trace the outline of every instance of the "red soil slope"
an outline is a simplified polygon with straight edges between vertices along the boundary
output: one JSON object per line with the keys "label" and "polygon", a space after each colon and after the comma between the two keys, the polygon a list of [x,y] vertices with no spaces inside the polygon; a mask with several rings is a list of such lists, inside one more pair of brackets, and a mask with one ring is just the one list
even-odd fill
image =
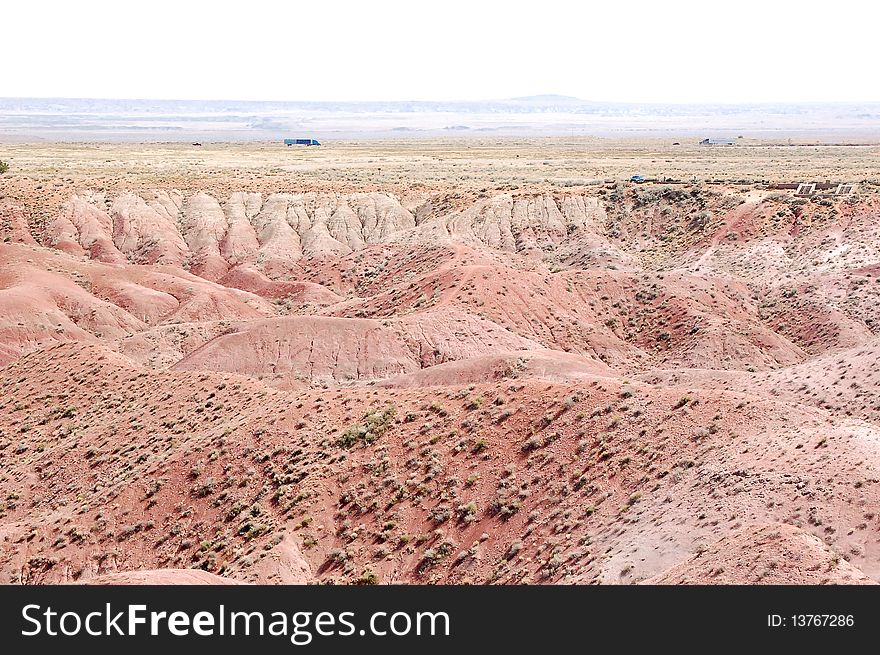
{"label": "red soil slope", "polygon": [[869,190],[847,199],[805,200],[782,194],[695,186],[615,185],[585,194],[499,194],[462,198],[425,192],[407,199],[384,193],[231,193],[226,197],[167,189],[114,195],[83,189],[43,225],[33,221],[28,206],[0,200],[0,579],[16,584],[69,582],[474,583],[861,583],[880,580],[880,397],[875,379],[880,278],[879,199]]}

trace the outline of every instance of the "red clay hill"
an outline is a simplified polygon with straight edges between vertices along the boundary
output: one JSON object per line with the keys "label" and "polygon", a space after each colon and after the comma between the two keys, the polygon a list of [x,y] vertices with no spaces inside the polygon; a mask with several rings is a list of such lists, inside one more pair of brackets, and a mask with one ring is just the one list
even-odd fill
{"label": "red clay hill", "polygon": [[286,193],[81,190],[39,224],[26,203],[0,200],[0,582],[9,583],[552,583],[872,583],[880,580],[880,377],[874,373],[880,356],[880,197],[869,187],[833,200],[696,185],[617,185],[570,193],[395,196],[391,193]]}

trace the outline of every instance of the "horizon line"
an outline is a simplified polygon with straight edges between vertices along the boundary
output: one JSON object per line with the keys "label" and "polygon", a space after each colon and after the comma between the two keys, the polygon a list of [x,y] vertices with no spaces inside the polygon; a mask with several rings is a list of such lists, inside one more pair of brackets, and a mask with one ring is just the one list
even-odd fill
{"label": "horizon line", "polygon": [[386,104],[431,103],[478,104],[538,101],[544,100],[548,102],[563,101],[573,104],[597,105],[662,106],[710,106],[714,105],[737,106],[806,105],[829,105],[880,104],[880,100],[855,99],[833,100],[740,100],[736,101],[722,100],[678,101],[652,101],[595,100],[560,94],[547,93],[503,98],[459,99],[343,99],[269,99],[211,98],[98,96],[30,95],[0,95],[0,100],[93,101],[170,102],[248,103],[283,104]]}

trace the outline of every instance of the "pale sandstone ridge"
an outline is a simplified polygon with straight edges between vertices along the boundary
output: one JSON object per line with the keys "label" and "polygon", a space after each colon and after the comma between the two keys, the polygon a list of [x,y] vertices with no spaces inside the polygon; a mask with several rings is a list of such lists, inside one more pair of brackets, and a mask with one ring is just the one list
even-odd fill
{"label": "pale sandstone ridge", "polygon": [[217,200],[205,193],[198,193],[188,198],[180,214],[179,226],[189,249],[190,271],[202,277],[215,281],[225,275],[230,265],[221,256],[220,246],[229,228],[229,224],[222,208]]}
{"label": "pale sandstone ridge", "polygon": [[113,220],[104,208],[105,203],[103,194],[86,193],[82,195],[74,195],[64,206],[61,212],[48,227],[50,238],[49,244],[68,253],[79,255],[87,254],[93,259],[109,263],[126,263],[126,257],[116,246],[113,241]]}
{"label": "pale sandstone ridge", "polygon": [[598,198],[580,195],[518,197],[502,194],[476,200],[462,209],[441,198],[402,198],[386,193],[356,193],[344,195],[325,193],[279,193],[267,194],[235,192],[222,199],[201,191],[188,196],[178,191],[155,191],[141,195],[126,191],[110,201],[98,192],[75,195],[46,227],[45,243],[75,254],[87,254],[102,261],[117,262],[124,258],[136,263],[169,263],[183,266],[207,279],[218,280],[230,267],[249,262],[274,275],[292,271],[301,258],[342,256],[379,243],[451,240],[539,257],[546,251],[570,241],[564,256],[577,260],[631,265],[634,260],[603,236],[606,213]]}
{"label": "pale sandstone ridge", "polygon": [[512,253],[517,252],[541,258],[544,253],[569,241],[562,258],[590,259],[594,264],[599,262],[632,265],[635,260],[603,236],[607,214],[598,197],[580,195],[515,197],[508,194],[500,194],[478,200],[464,209],[445,212],[441,204],[438,208],[430,201],[421,208],[419,226],[416,230],[399,233],[396,240],[414,242],[429,239],[449,239],[488,247]]}
{"label": "pale sandstone ridge", "polygon": [[117,248],[134,263],[183,265],[187,258],[188,248],[178,229],[178,216],[182,202],[182,194],[174,192],[156,191],[153,198],[147,200],[133,193],[123,193],[113,201],[110,211],[113,222],[113,240]]}
{"label": "pale sandstone ridge", "polygon": [[221,255],[230,265],[234,266],[245,262],[252,261],[260,246],[254,226],[254,220],[262,206],[262,198],[260,193],[251,193],[237,192],[232,194],[226,204],[225,211],[228,224],[228,228],[219,244]]}

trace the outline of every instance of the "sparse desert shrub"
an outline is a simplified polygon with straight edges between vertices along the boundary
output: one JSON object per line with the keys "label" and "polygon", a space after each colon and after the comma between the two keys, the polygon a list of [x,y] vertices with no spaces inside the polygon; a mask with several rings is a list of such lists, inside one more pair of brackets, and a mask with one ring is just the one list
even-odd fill
{"label": "sparse desert shrub", "polygon": [[396,412],[396,407],[392,404],[381,410],[377,409],[367,412],[364,416],[361,423],[351,426],[345,430],[336,443],[343,448],[351,448],[359,442],[369,444],[381,437],[392,423]]}
{"label": "sparse desert shrub", "polygon": [[468,401],[466,405],[465,404],[466,409],[470,410],[474,410],[479,409],[482,405],[484,399],[480,396],[476,396]]}
{"label": "sparse desert shrub", "polygon": [[633,195],[636,206],[645,206],[656,202],[670,192],[669,187],[646,187],[635,189]]}
{"label": "sparse desert shrub", "polygon": [[524,452],[530,452],[536,450],[542,446],[543,444],[542,440],[536,436],[532,436],[521,445],[521,450]]}
{"label": "sparse desert shrub", "polygon": [[439,524],[447,521],[451,517],[452,513],[450,508],[444,505],[439,505],[431,510],[428,515],[428,518],[433,522]]}
{"label": "sparse desert shrub", "polygon": [[377,585],[379,582],[379,578],[376,573],[369,569],[365,569],[358,580],[357,584],[362,585]]}
{"label": "sparse desert shrub", "polygon": [[475,502],[471,501],[471,502],[458,506],[457,511],[459,520],[464,523],[475,521],[478,508]]}
{"label": "sparse desert shrub", "polygon": [[243,522],[239,527],[238,532],[239,535],[247,539],[253,539],[269,531],[269,526],[263,523],[252,521],[248,519]]}
{"label": "sparse desert shrub", "polygon": [[213,477],[209,477],[202,483],[195,485],[192,490],[194,496],[200,498],[211,495],[214,491],[216,485],[216,481]]}
{"label": "sparse desert shrub", "polygon": [[421,574],[428,568],[446,559],[455,549],[455,544],[447,540],[442,542],[438,546],[426,550],[418,569]]}
{"label": "sparse desert shrub", "polygon": [[0,174],[2,174],[6,173],[9,169],[9,165],[6,161],[0,160]]}
{"label": "sparse desert shrub", "polygon": [[692,216],[689,225],[690,229],[695,230],[700,230],[707,226],[711,219],[711,213],[704,211],[700,211]]}
{"label": "sparse desert shrub", "polygon": [[152,482],[148,487],[145,493],[145,498],[150,498],[159,492],[165,481],[164,479],[157,479]]}
{"label": "sparse desert shrub", "polygon": [[521,501],[517,498],[512,498],[502,494],[499,494],[489,507],[489,514],[499,516],[505,520],[517,513],[521,507]]}

